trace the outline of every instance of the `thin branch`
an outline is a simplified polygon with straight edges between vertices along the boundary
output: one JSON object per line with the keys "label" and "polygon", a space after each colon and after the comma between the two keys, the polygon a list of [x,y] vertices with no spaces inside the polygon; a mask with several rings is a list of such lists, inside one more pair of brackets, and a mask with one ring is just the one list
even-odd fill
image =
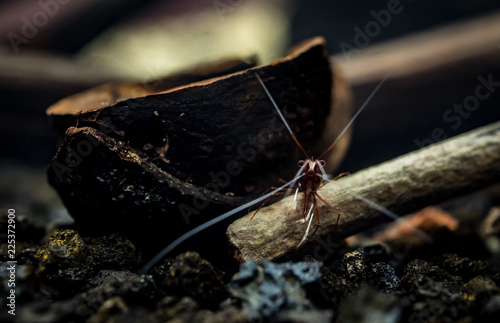
{"label": "thin branch", "polygon": [[[500,182],[500,121],[458,136],[361,171],[324,186],[318,193],[341,213],[340,223],[335,231],[336,216],[325,204],[319,203],[319,211],[321,218],[321,225],[315,237],[300,248],[305,250],[317,247],[317,238],[321,236],[333,235],[335,239],[341,239],[370,228],[377,224],[392,220],[376,209],[355,197],[351,192],[362,196],[397,214],[407,214],[426,206]],[[293,197],[289,197],[261,210],[250,224],[249,220],[250,214],[239,219],[229,226],[227,233],[230,242],[234,248],[235,257],[241,261],[252,259],[259,261],[263,259],[275,260],[287,257],[295,253],[307,227],[304,222],[300,206],[293,209]]]}

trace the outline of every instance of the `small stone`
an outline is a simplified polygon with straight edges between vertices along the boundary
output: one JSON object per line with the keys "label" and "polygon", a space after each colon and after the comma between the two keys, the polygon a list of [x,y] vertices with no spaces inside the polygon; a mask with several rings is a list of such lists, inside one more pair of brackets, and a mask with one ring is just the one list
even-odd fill
{"label": "small stone", "polygon": [[472,311],[477,313],[479,311],[484,307],[493,296],[500,294],[500,289],[496,285],[494,281],[490,278],[485,276],[477,276],[464,285],[462,289],[461,288],[461,293],[467,302]]}
{"label": "small stone", "polygon": [[141,262],[141,258],[139,253],[131,242],[121,236],[113,235],[103,237],[89,238],[83,238],[74,230],[69,229],[65,230],[56,230],[50,237],[48,242],[39,249],[36,256],[39,262],[38,270],[44,280],[61,293],[73,293],[82,287],[102,269],[108,269],[131,270],[138,268]]}
{"label": "small stone", "polygon": [[465,281],[467,281],[474,277],[479,275],[486,274],[489,270],[491,266],[488,261],[480,260],[474,260],[467,257],[461,257],[456,254],[445,254],[438,258],[436,262],[447,272],[452,275],[460,276]]}
{"label": "small stone", "polygon": [[39,262],[39,266],[38,270],[44,279],[60,291],[71,291],[72,289],[82,287],[95,273],[95,263],[88,246],[75,230],[63,230],[61,231],[55,231],[50,237],[48,242],[39,249],[36,256]]}
{"label": "small stone", "polygon": [[339,274],[346,283],[348,290],[352,292],[356,290],[363,284],[368,284],[381,292],[388,293],[399,288],[400,282],[399,278],[396,276],[394,268],[390,264],[383,262],[389,258],[386,249],[380,244],[357,249],[355,251],[345,254],[342,260],[339,270]]}
{"label": "small stone", "polygon": [[100,269],[109,269],[134,271],[139,268],[142,263],[141,254],[131,242],[123,236],[115,234],[105,236],[85,239],[89,246],[90,251],[93,257],[95,262]]}
{"label": "small stone", "polygon": [[463,283],[460,277],[450,275],[442,269],[436,266],[419,259],[408,262],[404,270],[404,273],[401,279],[403,290],[403,294],[410,303],[409,315],[405,320],[416,321],[439,321],[445,318],[457,321],[467,315],[467,309],[463,296],[458,292]]}
{"label": "small stone", "polygon": [[396,276],[394,268],[388,264],[380,262],[381,263],[370,264],[368,268],[367,277],[366,281],[369,285],[374,287],[378,290],[384,293],[388,294],[400,288],[400,279]]}
{"label": "small stone", "polygon": [[420,281],[422,282],[429,277],[432,281],[441,282],[453,292],[458,292],[463,283],[460,277],[451,275],[442,269],[438,267],[420,259],[416,259],[411,261],[405,266],[403,275],[401,279],[403,290],[409,292],[415,287],[415,283]]}
{"label": "small stone", "polygon": [[345,254],[342,260],[341,267],[341,271],[345,280],[348,284],[350,286],[350,290],[353,291],[358,288],[360,284],[364,283],[366,280],[366,271],[367,269],[364,262],[364,253],[362,249],[359,249],[352,252]]}
{"label": "small stone", "polygon": [[210,263],[200,257],[198,253],[194,252],[187,252],[175,258],[169,268],[160,286],[160,293],[166,295],[174,295],[179,297],[188,296],[196,300],[201,308],[207,308],[214,309],[225,299],[230,296],[223,282]]}
{"label": "small stone", "polygon": [[319,283],[321,276],[321,269],[322,263],[318,262],[309,262],[287,263],[279,264],[263,261],[262,266],[257,265],[255,261],[249,261],[241,264],[239,272],[228,285],[230,291],[232,295],[242,302],[242,310],[251,320],[270,319],[270,318],[279,320],[281,310],[289,310],[292,311],[284,316],[294,316],[298,315],[295,311],[310,311],[311,317],[331,317],[331,311],[326,314],[318,314],[316,308],[307,297],[306,288],[309,284],[314,284]]}

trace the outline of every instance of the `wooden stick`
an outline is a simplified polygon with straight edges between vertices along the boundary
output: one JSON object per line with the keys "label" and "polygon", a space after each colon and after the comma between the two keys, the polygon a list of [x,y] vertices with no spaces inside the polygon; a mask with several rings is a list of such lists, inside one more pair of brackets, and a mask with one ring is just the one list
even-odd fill
{"label": "wooden stick", "polygon": [[234,250],[234,257],[240,261],[252,259],[259,261],[263,259],[274,260],[289,258],[298,251],[303,252],[317,246],[317,239],[326,235],[333,235],[337,241],[391,219],[352,195],[349,191],[362,196],[400,215],[409,213],[429,205],[500,182],[500,121],[405,155],[379,165],[374,166],[327,184],[318,192],[322,197],[342,214],[337,230],[335,230],[336,215],[326,206],[320,203],[319,208],[321,225],[315,237],[300,249],[296,248],[304,234],[307,224],[302,222],[301,200],[293,210],[293,196],[288,197],[270,206],[261,209],[254,219],[250,222],[251,213],[237,220],[228,227],[227,236]]}

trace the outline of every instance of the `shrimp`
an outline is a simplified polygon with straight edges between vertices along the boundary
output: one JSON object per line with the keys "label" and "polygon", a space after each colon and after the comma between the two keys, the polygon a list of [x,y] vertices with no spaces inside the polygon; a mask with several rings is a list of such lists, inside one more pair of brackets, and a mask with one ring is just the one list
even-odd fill
{"label": "shrimp", "polygon": [[[337,214],[337,225],[340,218],[340,212],[334,208],[318,194],[319,189],[323,186],[342,176],[347,175],[347,173],[343,173],[330,180],[324,168],[325,162],[322,158],[330,151],[351,126],[355,120],[365,108],[389,76],[389,74],[382,79],[342,131],[329,147],[316,159],[308,155],[292,131],[264,83],[258,74],[254,73],[256,77],[266,93],[291,136],[303,153],[306,158],[298,163],[299,169],[295,176],[289,181],[281,186],[273,189],[264,195],[216,217],[185,233],[176,239],[162,250],[145,265],[139,272],[139,274],[147,273],[153,266],[181,244],[202,231],[232,216],[261,202],[263,202],[253,215],[252,220],[258,212],[267,202],[271,197],[295,190],[294,203],[295,205],[299,193],[304,193],[304,203],[302,211],[303,215],[303,222],[308,224],[304,235],[297,248],[311,239],[318,229],[321,223],[319,217],[317,202],[319,200],[330,208],[333,212]],[[397,215],[381,206],[355,193],[345,189],[345,191],[378,210],[392,219],[401,220]],[[315,216],[317,220],[317,224],[312,234],[309,234],[312,223]]]}
{"label": "shrimp", "polygon": [[[337,214],[335,229],[337,226],[341,215],[339,211],[334,208],[318,194],[318,190],[323,186],[330,182],[348,174],[349,173],[342,173],[332,179],[329,178],[324,169],[326,163],[322,158],[332,149],[338,141],[347,131],[355,120],[365,108],[389,76],[389,73],[381,80],[373,91],[343,130],[328,148],[316,159],[309,156],[294,134],[266,86],[258,74],[256,72],[255,75],[293,139],[304,155],[306,159],[300,160],[298,164],[300,168],[295,177],[296,181],[293,183],[295,192],[294,201],[294,207],[299,193],[304,193],[304,200],[302,212],[303,216],[303,223],[309,221],[304,235],[297,247],[308,241],[315,235],[321,224],[318,209],[317,200],[319,200],[335,213]],[[317,219],[317,225],[311,235],[308,234],[314,217]],[[271,194],[255,212],[250,220],[251,221],[268,200],[272,196]],[[280,194],[277,191],[274,195]]]}

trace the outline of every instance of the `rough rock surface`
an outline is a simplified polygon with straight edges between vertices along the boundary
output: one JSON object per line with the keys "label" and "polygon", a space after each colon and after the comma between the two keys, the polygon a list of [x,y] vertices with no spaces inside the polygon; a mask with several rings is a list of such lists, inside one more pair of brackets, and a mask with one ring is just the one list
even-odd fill
{"label": "rough rock surface", "polygon": [[242,302],[242,310],[252,320],[287,320],[284,318],[299,317],[302,312],[310,312],[305,317],[314,316],[320,322],[329,322],[332,316],[331,311],[318,311],[314,305],[308,299],[305,287],[310,284],[318,284],[321,277],[321,262],[307,262],[276,264],[264,261],[262,267],[258,265],[253,260],[242,264],[239,272],[232,280],[229,285],[229,289],[232,295]]}

